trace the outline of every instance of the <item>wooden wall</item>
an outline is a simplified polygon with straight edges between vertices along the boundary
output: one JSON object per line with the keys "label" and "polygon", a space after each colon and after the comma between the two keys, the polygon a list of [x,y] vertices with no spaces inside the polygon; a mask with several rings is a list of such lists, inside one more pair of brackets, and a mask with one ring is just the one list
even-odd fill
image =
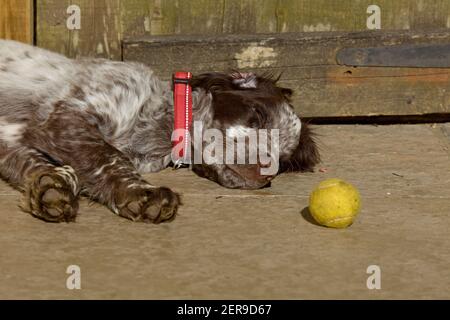
{"label": "wooden wall", "polygon": [[0,38],[7,39],[11,39],[28,43],[33,43],[33,0],[0,0]]}
{"label": "wooden wall", "polygon": [[172,70],[188,70],[196,74],[215,70],[222,71],[236,69],[255,72],[261,74],[268,72],[281,75],[280,85],[293,89],[292,103],[298,113],[307,117],[336,117],[345,116],[416,115],[436,113],[450,113],[450,68],[376,67],[354,67],[337,64],[336,53],[343,48],[364,48],[382,46],[440,45],[450,43],[450,29],[440,31],[383,31],[361,32],[281,33],[275,37],[271,34],[212,36],[193,36],[181,35],[158,37],[145,37],[124,41],[124,60],[142,62],[150,66],[157,76],[163,79],[170,80]]}
{"label": "wooden wall", "polygon": [[[336,64],[335,54],[341,47],[389,45],[408,43],[447,43],[450,38],[450,0],[33,0],[0,0],[0,38],[12,38],[34,44],[72,57],[93,56],[121,60],[137,60],[151,65],[161,77],[168,78],[171,70],[187,67],[196,72],[217,70],[222,71],[234,67],[262,71],[269,66],[271,71],[284,71],[282,84],[295,89],[294,103],[299,113],[311,117],[385,115],[412,115],[434,113],[450,113],[450,72],[448,68],[407,68],[377,67],[350,68]],[[381,8],[381,31],[364,33],[354,39],[346,32],[367,30],[368,7],[375,4]],[[250,62],[264,60],[262,65],[238,65],[244,54],[254,47],[254,42],[242,42],[243,34],[257,35],[260,46],[257,50],[269,50],[269,57],[251,54]],[[70,29],[66,23],[73,12],[67,9],[75,4],[80,10],[80,28]],[[157,46],[146,35],[176,35],[172,42]],[[278,43],[275,39],[289,37],[288,32],[307,32],[297,34],[299,41],[294,43]],[[215,35],[234,34],[234,38],[228,42]],[[209,36],[212,44],[197,42]],[[196,35],[190,43],[183,37]],[[181,49],[190,53],[186,56],[180,55]],[[33,35],[33,9],[36,28]],[[125,44],[122,52],[123,39],[130,39]],[[318,35],[318,31],[333,31]],[[277,37],[271,37],[275,33],[283,33]]]}
{"label": "wooden wall", "polygon": [[[450,28],[450,0],[267,0],[37,0],[37,30],[36,34],[37,45],[72,56],[87,55],[121,59],[120,42],[125,37],[149,35],[190,34],[200,34],[204,35],[238,33],[248,34],[257,33],[333,31],[347,31],[366,30],[367,7],[372,4],[377,4],[381,9],[381,30],[418,30]],[[66,25],[68,5],[77,4],[81,10],[81,30],[68,30]]]}

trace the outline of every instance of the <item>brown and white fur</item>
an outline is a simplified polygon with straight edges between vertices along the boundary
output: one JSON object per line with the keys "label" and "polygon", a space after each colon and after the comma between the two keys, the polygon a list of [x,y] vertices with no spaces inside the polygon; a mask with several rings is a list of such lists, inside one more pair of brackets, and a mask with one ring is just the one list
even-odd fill
{"label": "brown and white fur", "polygon": [[[146,65],[130,62],[118,62],[101,59],[69,59],[61,55],[13,41],[0,40],[0,176],[23,193],[22,209],[43,220],[52,222],[75,221],[80,193],[107,206],[115,213],[130,220],[156,223],[173,220],[180,202],[179,195],[167,188],[154,186],[142,178],[140,174],[162,170],[171,164],[171,135],[173,128],[173,101],[170,83],[160,81]],[[192,81],[194,121],[202,121],[205,128],[215,128],[224,132],[228,128],[235,128],[237,132],[243,128],[276,128],[280,130],[280,171],[309,171],[319,160],[319,154],[309,129],[294,112],[289,99],[292,91],[277,86],[275,80],[251,74],[231,73],[210,73],[196,76]],[[226,187],[252,189],[267,186],[273,177],[260,176],[260,165],[214,165],[196,164],[191,167],[198,175],[211,179]]]}

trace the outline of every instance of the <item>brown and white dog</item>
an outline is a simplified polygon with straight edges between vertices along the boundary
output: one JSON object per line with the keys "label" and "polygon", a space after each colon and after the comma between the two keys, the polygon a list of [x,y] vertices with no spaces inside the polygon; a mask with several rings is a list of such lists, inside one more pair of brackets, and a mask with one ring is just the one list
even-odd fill
{"label": "brown and white dog", "polygon": [[[156,223],[173,220],[180,202],[179,196],[167,188],[154,186],[143,179],[140,174],[162,170],[171,165],[171,135],[173,128],[173,95],[170,83],[161,81],[143,64],[128,62],[117,62],[101,59],[83,59],[73,60],[45,50],[11,41],[0,40],[0,176],[24,194],[22,209],[43,220],[53,222],[74,221],[77,213],[79,195],[85,195],[109,207],[115,213],[130,220]],[[310,130],[294,112],[290,102],[291,90],[279,87],[273,78],[239,73],[208,73],[196,76],[191,80],[194,121],[201,122],[204,128],[218,130],[224,134],[245,132],[247,128],[264,129],[279,129],[279,173],[286,171],[310,171],[319,161],[319,154]],[[191,164],[193,171],[226,187],[233,188],[254,189],[267,186],[273,177],[260,174],[260,162],[253,164]]]}

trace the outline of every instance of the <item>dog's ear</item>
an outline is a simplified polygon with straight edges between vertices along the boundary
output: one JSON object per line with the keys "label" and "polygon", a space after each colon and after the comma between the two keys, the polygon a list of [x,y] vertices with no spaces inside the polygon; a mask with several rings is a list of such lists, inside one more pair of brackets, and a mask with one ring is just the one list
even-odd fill
{"label": "dog's ear", "polygon": [[253,73],[248,73],[234,72],[230,74],[233,79],[233,84],[243,89],[252,89],[257,88],[258,83],[257,80],[257,76]]}
{"label": "dog's ear", "polygon": [[320,161],[320,156],[314,133],[307,123],[302,123],[300,138],[299,143],[297,147],[289,159],[280,161],[280,167],[279,172],[293,172],[297,171],[306,172],[312,172],[314,168]]}
{"label": "dog's ear", "polygon": [[285,98],[289,101],[291,98],[293,94],[293,90],[292,90],[288,88],[281,88],[281,92]]}

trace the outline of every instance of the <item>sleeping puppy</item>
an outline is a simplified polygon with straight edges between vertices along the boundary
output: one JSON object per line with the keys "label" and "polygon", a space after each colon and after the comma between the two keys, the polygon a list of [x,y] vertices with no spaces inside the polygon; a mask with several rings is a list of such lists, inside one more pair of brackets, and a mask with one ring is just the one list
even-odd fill
{"label": "sleeping puppy", "polygon": [[[0,176],[23,193],[22,209],[36,217],[49,222],[74,221],[77,213],[79,195],[85,195],[105,205],[118,215],[134,221],[158,223],[173,220],[180,202],[179,195],[167,188],[154,186],[142,178],[141,174],[161,170],[173,164],[173,150],[172,134],[174,127],[173,95],[171,83],[159,80],[147,66],[131,62],[118,62],[101,59],[71,59],[42,49],[11,41],[0,40]],[[200,144],[192,139],[189,146],[191,154],[200,153],[200,161],[191,161],[190,166],[195,173],[229,188],[255,189],[267,186],[277,174],[286,171],[311,171],[319,161],[319,154],[311,131],[294,112],[290,102],[291,90],[277,86],[277,79],[248,73],[233,72],[229,74],[221,73],[207,73],[194,76],[189,82],[192,89],[192,112],[194,125],[190,130],[201,127]],[[251,161],[218,161],[217,148],[212,153],[206,137],[211,132],[226,138],[221,142],[225,150],[240,141],[242,148],[234,148],[230,154],[237,157],[240,150],[245,152],[244,160],[248,160],[252,151],[264,144],[268,161],[264,162],[260,153]],[[256,132],[256,140],[249,137],[252,132]],[[275,133],[265,137],[257,133]]]}

